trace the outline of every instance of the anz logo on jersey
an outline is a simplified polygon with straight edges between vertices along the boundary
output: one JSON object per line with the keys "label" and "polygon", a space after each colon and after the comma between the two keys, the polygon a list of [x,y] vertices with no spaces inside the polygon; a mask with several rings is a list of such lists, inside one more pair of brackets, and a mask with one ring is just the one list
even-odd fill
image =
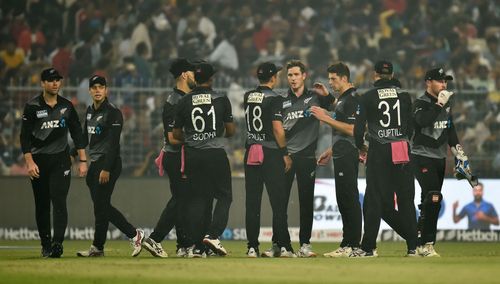
{"label": "anz logo on jersey", "polygon": [[285,120],[291,120],[295,119],[304,118],[304,111],[302,110],[297,110],[299,111],[294,111],[287,114],[285,118]]}
{"label": "anz logo on jersey", "polygon": [[95,126],[89,126],[87,127],[87,131],[89,134],[93,134],[100,135],[102,132],[102,127],[99,125]]}
{"label": "anz logo on jersey", "polygon": [[442,120],[444,121],[435,121],[434,124],[434,129],[445,129],[450,127],[451,121],[447,120]]}
{"label": "anz logo on jersey", "polygon": [[59,120],[52,120],[43,122],[41,126],[41,129],[48,129],[61,128],[65,128],[66,126],[66,121],[64,117],[63,117]]}

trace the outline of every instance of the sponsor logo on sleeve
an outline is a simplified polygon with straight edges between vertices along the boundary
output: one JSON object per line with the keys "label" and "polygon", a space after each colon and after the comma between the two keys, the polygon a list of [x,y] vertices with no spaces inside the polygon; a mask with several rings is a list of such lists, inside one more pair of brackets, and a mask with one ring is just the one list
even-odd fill
{"label": "sponsor logo on sleeve", "polygon": [[48,117],[48,113],[47,110],[40,110],[36,112],[37,119],[38,118],[43,118]]}

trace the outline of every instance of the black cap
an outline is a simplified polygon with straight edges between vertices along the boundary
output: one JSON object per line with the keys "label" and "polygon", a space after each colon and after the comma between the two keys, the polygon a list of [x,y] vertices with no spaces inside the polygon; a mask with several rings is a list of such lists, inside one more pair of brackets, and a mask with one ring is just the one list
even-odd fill
{"label": "black cap", "polygon": [[274,63],[270,62],[264,62],[259,65],[257,69],[257,75],[258,79],[263,80],[267,80],[280,71],[282,68],[275,65]]}
{"label": "black cap", "polygon": [[41,73],[41,81],[51,81],[56,79],[59,80],[63,78],[55,68],[46,68],[48,69],[44,69]]}
{"label": "black cap", "polygon": [[99,84],[103,86],[106,86],[107,84],[105,77],[104,77],[97,75],[93,75],[89,80],[89,89],[93,86],[97,84]]}
{"label": "black cap", "polygon": [[178,58],[172,61],[169,71],[173,75],[175,79],[176,78],[180,76],[183,72],[190,71],[195,71],[195,66],[185,58]]}
{"label": "black cap", "polygon": [[195,80],[197,84],[201,84],[207,82],[216,72],[216,71],[212,65],[207,62],[201,62],[195,66],[195,72],[194,70],[195,76]]}
{"label": "black cap", "polygon": [[454,78],[450,75],[445,74],[444,69],[442,68],[434,68],[436,69],[431,69],[426,72],[425,76],[425,80],[441,80],[452,81],[453,79]]}
{"label": "black cap", "polygon": [[379,60],[381,61],[377,61],[374,68],[375,72],[379,74],[384,74],[391,75],[393,72],[393,66],[391,62],[389,61],[383,60]]}

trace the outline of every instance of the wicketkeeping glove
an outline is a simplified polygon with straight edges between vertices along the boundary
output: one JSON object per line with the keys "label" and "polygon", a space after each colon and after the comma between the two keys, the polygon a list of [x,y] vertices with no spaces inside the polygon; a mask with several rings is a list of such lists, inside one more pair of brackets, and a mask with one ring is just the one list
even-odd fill
{"label": "wicketkeeping glove", "polygon": [[439,92],[437,100],[438,104],[442,106],[446,105],[446,104],[451,96],[453,95],[453,92],[447,90],[443,90]]}
{"label": "wicketkeeping glove", "polygon": [[477,185],[478,185],[478,180],[476,176],[472,174],[469,164],[468,158],[464,152],[462,147],[459,143],[455,147],[451,147],[451,151],[455,156],[455,161],[454,176],[459,180],[463,179],[467,179],[471,186],[473,187]]}

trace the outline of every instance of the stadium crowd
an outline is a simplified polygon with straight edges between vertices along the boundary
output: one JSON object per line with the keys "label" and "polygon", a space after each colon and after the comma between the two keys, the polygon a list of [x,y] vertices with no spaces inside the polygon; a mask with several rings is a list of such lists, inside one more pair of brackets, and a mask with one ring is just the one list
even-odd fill
{"label": "stadium crowd", "polygon": [[[458,92],[455,119],[460,138],[473,162],[474,168],[480,177],[498,177],[500,157],[496,150],[500,148],[500,7],[496,0],[421,0],[417,1],[395,0],[364,1],[358,0],[333,1],[254,0],[241,2],[225,0],[207,1],[196,0],[182,1],[169,0],[145,1],[120,0],[46,1],[25,0],[21,1],[2,1],[0,9],[0,175],[26,174],[19,143],[20,118],[25,101],[36,94],[42,67],[53,66],[65,77],[64,95],[72,100],[81,115],[90,101],[87,78],[92,74],[99,74],[109,79],[112,92],[111,100],[120,106],[125,118],[122,136],[122,150],[124,154],[124,173],[135,176],[154,175],[153,160],[162,144],[161,108],[165,93],[173,84],[168,69],[172,57],[204,58],[218,67],[215,87],[226,90],[232,102],[236,121],[243,119],[241,106],[243,91],[258,84],[253,75],[258,64],[267,60],[283,66],[291,58],[300,59],[308,65],[308,83],[327,80],[326,68],[334,61],[341,60],[349,65],[355,86],[362,89],[370,86],[374,60],[384,58],[393,61],[395,75],[414,96],[424,91],[423,73],[432,66],[444,66],[455,79],[450,88]],[[242,172],[244,138],[240,130],[239,139],[233,139],[228,149],[234,173]],[[326,133],[320,142],[328,146],[330,134]],[[282,80],[280,87],[286,88],[286,80]]]}

